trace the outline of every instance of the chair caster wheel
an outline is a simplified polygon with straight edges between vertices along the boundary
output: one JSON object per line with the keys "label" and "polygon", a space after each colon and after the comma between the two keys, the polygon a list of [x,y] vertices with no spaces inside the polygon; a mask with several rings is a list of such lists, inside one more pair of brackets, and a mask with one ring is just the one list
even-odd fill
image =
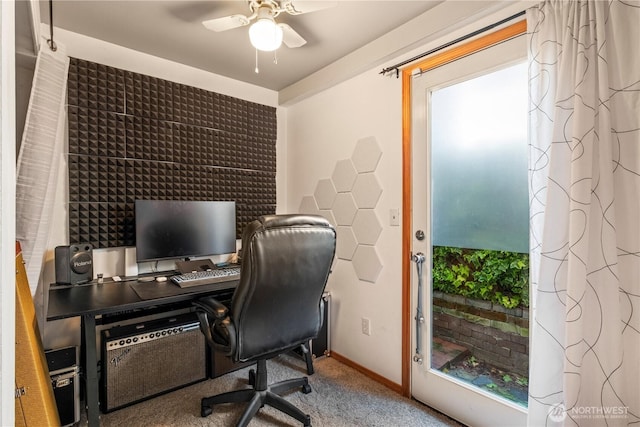
{"label": "chair caster wheel", "polygon": [[255,386],[255,379],[256,373],[254,369],[250,369],[249,372],[249,378],[248,376],[249,385],[254,386]]}
{"label": "chair caster wheel", "polygon": [[312,390],[310,385],[308,384],[306,384],[302,386],[302,390],[301,390],[303,394],[307,394],[311,393]]}
{"label": "chair caster wheel", "polygon": [[311,427],[311,420],[309,415],[306,415],[306,421],[304,423],[304,427]]}
{"label": "chair caster wheel", "polygon": [[201,417],[206,417],[212,414],[213,410],[211,407],[207,406],[202,406],[201,409]]}

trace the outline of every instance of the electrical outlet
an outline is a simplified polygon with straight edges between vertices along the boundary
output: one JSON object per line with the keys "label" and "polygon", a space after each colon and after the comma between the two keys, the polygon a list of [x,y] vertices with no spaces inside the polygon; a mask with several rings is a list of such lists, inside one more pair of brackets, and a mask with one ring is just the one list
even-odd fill
{"label": "electrical outlet", "polygon": [[365,335],[370,336],[371,334],[371,326],[370,319],[366,318],[362,318],[361,321],[362,325],[362,333]]}

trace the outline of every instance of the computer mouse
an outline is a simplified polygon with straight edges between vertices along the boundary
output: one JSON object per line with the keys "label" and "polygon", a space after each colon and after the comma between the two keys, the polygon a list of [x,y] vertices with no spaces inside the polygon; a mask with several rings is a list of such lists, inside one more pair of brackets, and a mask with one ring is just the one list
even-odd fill
{"label": "computer mouse", "polygon": [[159,276],[154,279],[158,282],[163,282],[167,281],[167,277],[163,276]]}

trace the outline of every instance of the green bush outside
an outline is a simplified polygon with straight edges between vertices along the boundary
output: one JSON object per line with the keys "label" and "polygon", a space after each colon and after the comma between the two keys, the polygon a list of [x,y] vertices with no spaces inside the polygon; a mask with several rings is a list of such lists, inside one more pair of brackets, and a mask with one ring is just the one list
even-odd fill
{"label": "green bush outside", "polygon": [[503,251],[468,249],[438,246],[433,248],[433,289],[447,293],[460,295],[471,298],[490,301],[501,305],[506,308],[529,307],[529,255],[525,254]]}

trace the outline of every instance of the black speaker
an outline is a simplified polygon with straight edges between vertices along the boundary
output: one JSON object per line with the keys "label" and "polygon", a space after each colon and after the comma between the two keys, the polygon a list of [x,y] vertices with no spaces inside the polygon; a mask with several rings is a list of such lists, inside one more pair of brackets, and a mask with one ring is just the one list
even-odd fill
{"label": "black speaker", "polygon": [[56,283],[61,284],[76,284],[91,281],[93,277],[93,271],[92,244],[74,244],[67,246],[59,246],[55,248],[55,267]]}
{"label": "black speaker", "polygon": [[205,339],[199,328],[199,323],[194,313],[181,315],[125,326],[118,326],[102,331],[102,363],[101,396],[100,402],[102,411],[107,412],[207,379],[207,351]]}

